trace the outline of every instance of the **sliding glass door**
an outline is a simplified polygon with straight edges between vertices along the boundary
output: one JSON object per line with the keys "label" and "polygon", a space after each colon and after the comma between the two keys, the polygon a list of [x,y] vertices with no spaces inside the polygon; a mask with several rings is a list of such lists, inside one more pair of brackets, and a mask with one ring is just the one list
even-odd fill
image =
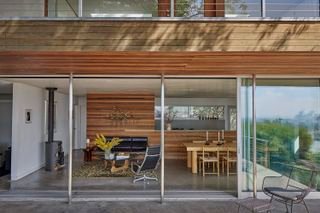
{"label": "sliding glass door", "polygon": [[[256,93],[255,97],[256,107],[256,120],[257,138],[256,142],[257,168],[257,190],[262,191],[263,177],[268,176],[289,175],[293,167],[297,169],[293,176],[294,180],[300,184],[307,185],[309,184],[311,174],[310,170],[319,170],[320,161],[320,79],[257,79]],[[242,155],[243,159],[242,170],[242,191],[252,191],[252,158],[253,154],[252,131],[252,89],[250,79],[243,79],[241,88],[242,115]],[[303,168],[303,172],[299,170]],[[316,191],[319,191],[319,186]]]}

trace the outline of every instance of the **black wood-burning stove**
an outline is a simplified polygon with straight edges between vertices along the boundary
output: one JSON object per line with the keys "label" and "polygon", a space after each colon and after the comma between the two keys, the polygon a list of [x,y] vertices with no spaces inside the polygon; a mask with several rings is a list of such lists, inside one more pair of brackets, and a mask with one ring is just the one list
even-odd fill
{"label": "black wood-burning stove", "polygon": [[47,171],[51,171],[56,170],[63,167],[64,165],[64,154],[62,146],[62,141],[55,141],[54,138],[54,118],[55,114],[54,105],[54,94],[57,89],[55,88],[47,88],[48,92],[48,127],[47,125],[48,131],[48,141],[45,142],[45,159],[46,161],[45,166],[45,170]]}

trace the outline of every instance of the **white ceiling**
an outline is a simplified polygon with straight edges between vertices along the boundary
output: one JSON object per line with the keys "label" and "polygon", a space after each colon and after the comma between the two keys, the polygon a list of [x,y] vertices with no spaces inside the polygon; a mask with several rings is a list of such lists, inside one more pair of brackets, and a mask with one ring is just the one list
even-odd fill
{"label": "white ceiling", "polygon": [[[227,98],[236,97],[236,79],[165,79],[166,91],[166,97],[202,97]],[[141,92],[146,93],[152,93],[160,97],[160,87],[161,81],[158,79],[116,78],[110,78],[88,79],[81,78],[79,79],[74,79],[74,95],[85,95],[89,93],[126,93],[130,92],[137,93]],[[3,79],[9,82],[18,82],[42,88],[51,87],[57,87],[59,92],[67,94],[68,92],[69,80],[58,78],[53,79],[45,78],[13,78],[9,79]]]}

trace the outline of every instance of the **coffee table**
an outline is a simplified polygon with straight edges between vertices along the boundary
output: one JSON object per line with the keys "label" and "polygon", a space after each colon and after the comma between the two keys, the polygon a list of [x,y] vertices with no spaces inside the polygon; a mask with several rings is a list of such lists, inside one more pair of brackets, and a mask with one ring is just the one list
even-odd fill
{"label": "coffee table", "polygon": [[[131,157],[127,156],[115,156],[115,158],[113,159],[104,159],[105,167],[107,170],[108,165],[111,164],[111,173],[117,173],[121,171],[121,172],[126,171],[129,167],[129,158]],[[118,166],[116,165],[117,161],[124,161],[124,164],[122,166]]]}

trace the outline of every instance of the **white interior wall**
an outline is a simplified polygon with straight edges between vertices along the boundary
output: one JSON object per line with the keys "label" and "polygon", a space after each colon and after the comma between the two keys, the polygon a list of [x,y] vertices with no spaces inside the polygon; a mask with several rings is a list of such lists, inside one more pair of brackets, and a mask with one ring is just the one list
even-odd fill
{"label": "white interior wall", "polygon": [[[44,90],[39,88],[18,83],[13,83],[13,105],[12,128],[12,153],[11,176],[11,180],[17,180],[41,168],[44,162],[44,154],[43,131],[44,122],[43,118],[44,110]],[[32,111],[31,117],[32,123],[25,123],[25,109],[31,109]]]}
{"label": "white interior wall", "polygon": [[[12,180],[17,180],[43,167],[45,162],[45,148],[44,141],[47,140],[46,135],[44,118],[45,112],[45,108],[46,90],[20,83],[13,83],[12,129],[12,154],[11,177]],[[57,114],[55,140],[62,140],[65,153],[66,155],[68,152],[68,96],[63,94],[56,93],[55,97],[57,110],[56,109]],[[32,122],[28,124],[25,121],[25,109],[32,109]]]}

